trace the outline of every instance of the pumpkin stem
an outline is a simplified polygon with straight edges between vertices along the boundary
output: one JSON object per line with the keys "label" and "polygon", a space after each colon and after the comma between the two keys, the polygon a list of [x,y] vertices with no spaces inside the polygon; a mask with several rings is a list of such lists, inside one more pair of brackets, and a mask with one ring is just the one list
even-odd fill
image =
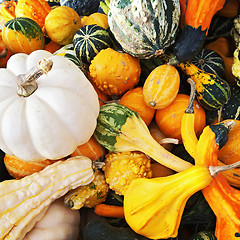
{"label": "pumpkin stem", "polygon": [[165,144],[170,143],[175,144],[179,144],[179,140],[174,138],[164,138],[160,140],[160,144]]}
{"label": "pumpkin stem", "polygon": [[95,169],[93,170],[102,169],[102,167],[106,164],[104,162],[100,162],[92,161],[92,168]]}
{"label": "pumpkin stem", "polygon": [[189,82],[191,87],[190,94],[189,103],[187,109],[186,107],[185,113],[194,113],[194,108],[195,92],[195,82],[190,78],[187,79],[188,84]]}
{"label": "pumpkin stem", "polygon": [[44,74],[46,74],[51,70],[53,63],[51,60],[43,58],[39,63],[38,66],[33,68],[25,74],[22,74],[18,76],[17,85],[17,92],[19,96],[26,97],[30,96],[38,87],[36,80]]}
{"label": "pumpkin stem", "polygon": [[211,175],[214,177],[219,173],[225,171],[229,170],[234,169],[240,166],[240,161],[234,163],[233,164],[221,166],[209,166],[209,170]]}

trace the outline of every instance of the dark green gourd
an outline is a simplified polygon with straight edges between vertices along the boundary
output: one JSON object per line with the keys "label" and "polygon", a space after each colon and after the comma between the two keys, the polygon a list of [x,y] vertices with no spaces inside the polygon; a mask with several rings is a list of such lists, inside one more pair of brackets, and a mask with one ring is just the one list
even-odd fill
{"label": "dark green gourd", "polygon": [[91,60],[96,56],[98,52],[104,49],[108,48],[112,46],[112,40],[107,30],[97,25],[86,25],[78,30],[74,35],[73,42],[74,49],[77,57],[84,63],[86,64],[90,64]]}
{"label": "dark green gourd", "polygon": [[222,57],[216,52],[212,50],[208,49],[202,49],[191,61],[195,66],[208,73],[212,73],[221,78],[224,78],[225,68],[224,61]]}
{"label": "dark green gourd", "polygon": [[160,1],[148,0],[140,0],[142,1],[135,0],[129,1],[115,0],[111,0],[109,5],[108,18],[109,26],[116,39],[125,51],[133,56],[144,59],[160,55],[166,51],[164,50],[174,43],[177,30],[178,30],[180,15],[180,5],[178,0],[164,0]]}

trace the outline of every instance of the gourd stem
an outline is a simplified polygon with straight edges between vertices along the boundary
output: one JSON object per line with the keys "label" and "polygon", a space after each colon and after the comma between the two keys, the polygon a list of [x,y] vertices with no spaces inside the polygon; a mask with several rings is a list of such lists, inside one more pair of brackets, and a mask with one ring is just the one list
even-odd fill
{"label": "gourd stem", "polygon": [[102,169],[102,167],[106,164],[104,162],[100,162],[92,161],[92,168],[95,169]]}
{"label": "gourd stem", "polygon": [[185,113],[194,113],[194,108],[195,92],[195,82],[190,78],[188,78],[187,82],[191,84],[190,85],[191,88],[189,102],[188,106],[185,111]]}
{"label": "gourd stem", "polygon": [[165,144],[170,143],[175,144],[179,144],[179,140],[174,138],[164,138],[160,140],[160,144]]}
{"label": "gourd stem", "polygon": [[38,66],[31,69],[26,74],[22,74],[18,76],[17,81],[17,92],[19,96],[26,97],[30,96],[38,87],[36,80],[44,74],[47,74],[51,69],[53,64],[52,60],[51,60],[44,58],[39,62]]}
{"label": "gourd stem", "polygon": [[240,166],[240,161],[234,163],[233,164],[221,166],[209,166],[209,170],[211,175],[214,177],[219,173],[225,171],[230,170],[236,168]]}

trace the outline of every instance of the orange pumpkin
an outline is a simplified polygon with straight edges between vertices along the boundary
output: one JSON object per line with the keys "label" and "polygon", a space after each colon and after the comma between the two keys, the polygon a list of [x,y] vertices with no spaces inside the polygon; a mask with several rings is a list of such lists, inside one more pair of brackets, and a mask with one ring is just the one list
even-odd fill
{"label": "orange pumpkin", "polygon": [[16,17],[15,12],[16,2],[13,0],[9,0],[11,1],[3,1],[0,5],[0,26],[4,27],[5,23],[10,20]]}
{"label": "orange pumpkin", "polygon": [[153,109],[148,106],[147,105],[144,100],[143,93],[143,89],[142,87],[138,87],[127,91],[120,99],[120,104],[121,104],[138,113],[143,120],[146,124],[147,125],[149,125],[153,118],[155,113],[155,109]]}
{"label": "orange pumpkin", "polygon": [[141,71],[140,62],[138,58],[135,58],[130,55],[126,53],[118,52],[110,48],[108,48],[100,51],[94,58],[91,62],[89,69],[89,74],[91,78],[95,83],[98,88],[104,93],[108,95],[121,95],[135,86],[136,86],[140,79],[140,75]]}
{"label": "orange pumpkin", "polygon": [[168,106],[173,102],[177,95],[179,90],[180,82],[180,77],[178,72],[176,68],[175,67],[170,65],[165,64],[157,67],[150,73],[145,82],[143,86],[143,93],[144,99],[147,105],[155,109],[160,109],[164,108]]}
{"label": "orange pumpkin", "polygon": [[0,68],[5,68],[8,60],[12,54],[9,50],[7,50],[4,44],[2,39],[1,30],[0,31]]}
{"label": "orange pumpkin", "polygon": [[[156,122],[160,129],[166,137],[175,138],[179,140],[180,141],[182,141],[181,134],[181,121],[184,113],[188,105],[189,100],[189,96],[184,94],[178,94],[174,101],[167,107],[162,109],[158,109],[156,112],[155,118]],[[199,136],[206,125],[206,117],[205,112],[198,102],[195,100],[194,104],[195,118],[195,125],[194,123],[196,135]]]}
{"label": "orange pumpkin", "polygon": [[89,158],[93,161],[100,160],[102,160],[106,152],[106,150],[102,145],[98,143],[96,139],[92,136],[89,140],[89,141],[82,145],[78,146],[76,150],[71,154],[71,157],[80,156],[85,156]]}
{"label": "orange pumpkin", "polygon": [[55,160],[35,161],[33,162],[25,161],[14,156],[12,156],[5,154],[4,159],[4,163],[6,167],[7,170],[11,176],[17,179],[20,179],[24,177],[40,171],[46,167],[47,166],[52,164],[59,160]]}
{"label": "orange pumpkin", "polygon": [[50,42],[44,45],[44,50],[51,52],[49,53],[54,53],[62,47],[63,46],[59,44],[54,42],[54,41],[51,40]]}

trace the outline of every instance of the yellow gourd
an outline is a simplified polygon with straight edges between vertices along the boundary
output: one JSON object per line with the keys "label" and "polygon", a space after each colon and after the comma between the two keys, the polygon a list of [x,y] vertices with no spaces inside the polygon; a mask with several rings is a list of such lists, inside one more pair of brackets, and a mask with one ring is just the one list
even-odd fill
{"label": "yellow gourd", "polygon": [[89,158],[83,157],[78,157],[70,158],[64,161],[59,161],[46,167],[46,168],[39,172],[23,178],[20,180],[8,180],[0,183],[0,233],[1,239],[16,240],[16,239],[21,240],[33,227],[35,223],[43,217],[50,204],[55,200],[63,196],[70,190],[82,185],[89,184],[93,179],[92,161]]}

